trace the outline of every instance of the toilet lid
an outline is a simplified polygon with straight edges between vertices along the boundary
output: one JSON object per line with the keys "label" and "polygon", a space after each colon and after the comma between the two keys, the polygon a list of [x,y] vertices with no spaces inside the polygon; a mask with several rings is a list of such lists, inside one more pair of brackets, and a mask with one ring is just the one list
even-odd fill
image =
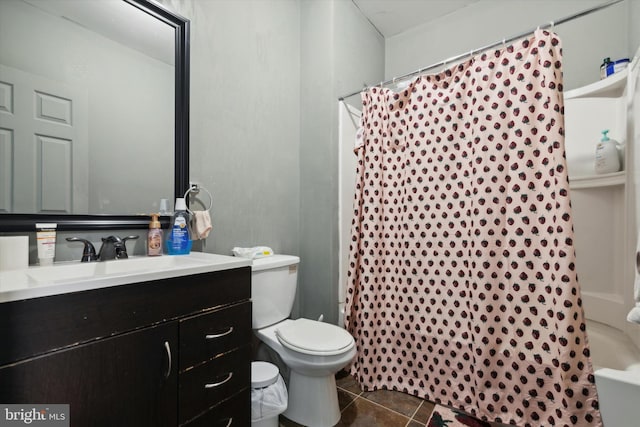
{"label": "toilet lid", "polygon": [[338,326],[308,319],[301,318],[290,322],[276,331],[276,334],[282,345],[300,353],[315,355],[322,355],[326,356],[340,354],[350,349],[355,343],[353,337],[346,331]]}
{"label": "toilet lid", "polygon": [[276,382],[279,374],[278,368],[274,365],[270,363],[261,361],[251,362],[251,388],[263,388],[273,384]]}

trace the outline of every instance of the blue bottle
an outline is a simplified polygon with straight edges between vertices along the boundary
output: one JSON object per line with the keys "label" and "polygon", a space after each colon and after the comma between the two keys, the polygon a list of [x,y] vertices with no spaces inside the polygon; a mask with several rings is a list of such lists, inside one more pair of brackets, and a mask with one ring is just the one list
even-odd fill
{"label": "blue bottle", "polygon": [[167,253],[170,255],[185,255],[190,253],[192,242],[190,238],[189,227],[189,215],[187,211],[185,199],[183,198],[177,198],[175,205],[175,212],[172,218],[171,227],[168,231],[168,235],[166,243]]}

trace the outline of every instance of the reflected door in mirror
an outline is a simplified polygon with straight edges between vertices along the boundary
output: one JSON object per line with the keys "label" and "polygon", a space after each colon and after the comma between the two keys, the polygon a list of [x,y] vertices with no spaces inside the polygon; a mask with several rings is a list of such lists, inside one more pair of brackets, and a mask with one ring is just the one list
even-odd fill
{"label": "reflected door in mirror", "polygon": [[86,94],[82,90],[15,69],[0,65],[0,95],[0,157],[3,171],[0,183],[0,212],[7,213],[33,212],[38,213],[60,213],[87,212],[88,156],[87,137]]}
{"label": "reflected door in mirror", "polygon": [[176,72],[175,27],[124,0],[67,1],[63,0],[16,0],[0,2],[0,103],[6,106],[0,108],[0,213],[31,214],[88,214],[131,215],[158,212],[160,199],[174,197]]}

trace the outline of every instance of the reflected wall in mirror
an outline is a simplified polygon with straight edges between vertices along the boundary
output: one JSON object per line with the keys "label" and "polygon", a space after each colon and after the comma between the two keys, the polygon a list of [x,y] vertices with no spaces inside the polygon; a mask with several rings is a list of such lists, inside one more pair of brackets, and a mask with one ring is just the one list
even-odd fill
{"label": "reflected wall in mirror", "polygon": [[105,216],[131,216],[158,211],[160,198],[172,199],[186,191],[188,172],[188,21],[147,0],[94,0],[86,3],[73,0],[2,0],[0,4],[0,215],[0,230],[9,231],[3,224],[18,215],[42,216],[47,221],[70,215],[99,215],[102,229],[109,220]]}

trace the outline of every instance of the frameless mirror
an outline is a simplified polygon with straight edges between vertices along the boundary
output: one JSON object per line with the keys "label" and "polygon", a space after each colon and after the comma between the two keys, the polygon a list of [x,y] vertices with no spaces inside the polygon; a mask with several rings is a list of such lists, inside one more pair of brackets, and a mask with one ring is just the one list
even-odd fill
{"label": "frameless mirror", "polygon": [[172,199],[186,192],[188,177],[188,21],[147,0],[2,0],[0,4],[0,231],[32,230],[35,221],[57,222],[60,229],[136,228],[147,223],[146,214],[158,211],[160,198]]}

